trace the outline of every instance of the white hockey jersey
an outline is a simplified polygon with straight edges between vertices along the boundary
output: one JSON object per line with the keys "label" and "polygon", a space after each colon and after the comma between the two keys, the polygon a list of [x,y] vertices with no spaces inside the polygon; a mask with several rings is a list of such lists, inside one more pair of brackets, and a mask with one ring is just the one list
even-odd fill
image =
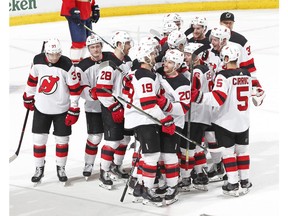
{"label": "white hockey jersey", "polygon": [[82,89],[81,97],[85,100],[84,107],[86,112],[90,112],[99,113],[101,112],[101,105],[99,100],[95,100],[91,98],[90,94],[90,90],[94,87],[96,86],[96,82],[99,75],[99,67],[102,62],[109,60],[110,56],[114,55],[113,54],[112,52],[102,52],[102,58],[101,60],[96,62],[91,59],[91,57],[88,57],[79,62],[80,63],[76,66],[76,70],[77,74],[80,78],[80,84],[83,90]]}
{"label": "white hockey jersey", "polygon": [[[123,77],[127,74],[128,74],[131,68],[132,64],[132,62],[129,56],[125,56],[124,61],[119,60],[114,54],[109,57],[109,60],[106,61],[101,63],[99,67],[99,73],[96,85],[97,91],[97,96],[99,100],[102,104],[103,106],[108,107],[114,103],[115,103],[115,100],[113,96],[102,89],[103,88],[105,88],[111,91],[116,97],[118,96],[122,96],[123,84]],[[119,71],[115,66],[115,65],[121,69],[123,71]],[[118,101],[122,103],[124,102],[120,101]]]}
{"label": "white hockey jersey", "polygon": [[164,75],[157,73],[157,75],[159,78],[161,86],[165,91],[164,95],[172,104],[172,108],[170,112],[164,113],[167,115],[171,115],[174,119],[174,121],[175,125],[183,129],[184,127],[185,119],[185,115],[189,109],[190,107],[191,90],[191,86],[190,82],[184,75],[180,73],[179,72],[177,76],[172,77],[168,77]]}
{"label": "white hockey jersey", "polygon": [[[207,65],[198,65],[193,68],[193,77],[192,81],[196,86],[196,78],[198,83],[196,87],[196,88],[204,93],[213,91],[212,90],[213,86],[214,83],[212,79],[212,74]],[[190,122],[206,124],[207,125],[211,125],[211,123],[212,107],[208,105],[204,104],[200,104],[192,103],[191,106],[191,113]],[[186,76],[190,81],[190,72],[186,72]],[[188,121],[188,112],[186,115],[186,121]]]}
{"label": "white hockey jersey", "polygon": [[25,90],[27,96],[35,95],[35,106],[41,113],[48,114],[60,114],[66,112],[70,107],[78,107],[78,102],[80,97],[81,91],[80,83],[71,60],[67,57],[62,55],[59,60],[56,64],[52,64],[48,62],[44,53],[42,53],[35,56],[31,67],[29,76]]}
{"label": "white hockey jersey", "polygon": [[212,122],[232,132],[238,133],[246,131],[250,125],[249,111],[250,105],[251,100],[250,99],[252,92],[252,81],[250,73],[245,69],[231,69],[229,70],[223,70],[216,75],[215,84],[212,91],[213,92],[205,93],[204,94],[202,103],[209,105],[214,106],[212,118]]}
{"label": "white hockey jersey", "polygon": [[[133,87],[130,91],[130,96],[129,94],[130,101],[128,101],[140,109],[141,109],[155,118],[160,120],[166,117],[163,112],[157,104],[156,96],[160,89],[160,82],[158,76],[153,72],[143,68],[140,68],[129,74],[132,78],[131,83]],[[158,124],[154,120],[150,118],[146,115],[133,107],[126,104],[124,111],[124,118],[125,116],[124,127],[127,129],[132,129],[138,126],[143,125]]]}

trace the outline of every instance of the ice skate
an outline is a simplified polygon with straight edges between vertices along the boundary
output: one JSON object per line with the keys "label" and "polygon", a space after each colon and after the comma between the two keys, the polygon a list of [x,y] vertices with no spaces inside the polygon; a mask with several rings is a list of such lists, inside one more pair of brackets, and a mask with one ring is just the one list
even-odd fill
{"label": "ice skate", "polygon": [[240,183],[241,187],[241,191],[240,191],[239,195],[243,195],[247,194],[250,190],[251,186],[252,188],[252,183],[248,181],[250,180],[246,179],[245,180],[241,180]]}
{"label": "ice skate", "polygon": [[172,187],[168,187],[167,190],[166,195],[165,193],[164,200],[166,201],[166,205],[170,205],[176,202],[177,200],[178,202],[178,196],[179,192],[177,184],[176,186]]}
{"label": "ice skate", "polygon": [[156,193],[154,194],[161,196],[159,197],[164,197],[165,193],[166,194],[168,186],[165,184],[166,185],[161,185],[163,186],[158,187],[155,189],[153,188],[152,190]]}
{"label": "ice skate", "polygon": [[93,164],[89,164],[85,163],[85,166],[83,170],[83,176],[85,177],[86,181],[87,181],[90,176],[91,176],[93,168]]}
{"label": "ice skate", "polygon": [[143,191],[143,187],[145,187],[137,182],[135,186],[132,195],[133,193],[133,198],[132,202],[134,203],[138,203],[143,201],[143,196],[142,198]]}
{"label": "ice skate", "polygon": [[44,166],[40,166],[42,167],[36,167],[35,173],[32,177],[31,180],[34,184],[34,186],[36,186],[41,183],[41,180],[44,176]]}
{"label": "ice skate", "polygon": [[222,186],[223,194],[236,197],[239,197],[239,183],[232,184],[228,182],[227,184]]}
{"label": "ice skate", "polygon": [[145,205],[154,205],[158,207],[164,206],[163,205],[163,198],[159,197],[161,196],[156,195],[154,191],[151,189],[146,188],[148,187],[144,187],[143,190],[143,195],[142,193],[143,201],[142,203]]}
{"label": "ice skate", "polygon": [[66,175],[65,168],[65,166],[57,166],[59,165],[56,166],[57,170],[57,174],[59,181],[63,183],[63,186],[65,186],[68,179]]}
{"label": "ice skate", "polygon": [[137,182],[137,178],[135,177],[131,177],[131,178],[128,185],[129,186],[128,189],[128,194],[132,195],[133,193],[133,191],[135,187]]}
{"label": "ice skate", "polygon": [[195,179],[193,179],[193,187],[198,190],[207,191],[208,191],[208,186],[209,180],[207,175],[203,173],[199,173]]}
{"label": "ice skate", "polygon": [[129,178],[129,174],[125,172],[121,169],[120,165],[116,165],[116,164],[112,162],[112,164],[110,166],[110,175],[111,179],[115,181],[121,179],[127,179]]}
{"label": "ice skate", "polygon": [[187,192],[191,191],[192,188],[191,185],[192,187],[191,182],[191,178],[189,177],[185,178],[182,178],[181,181],[178,182],[178,188],[180,192]]}
{"label": "ice skate", "polygon": [[208,172],[207,175],[208,173],[209,182],[216,182],[223,181],[223,177],[225,174],[225,172],[222,162],[215,164],[213,164],[211,168]]}
{"label": "ice skate", "polygon": [[112,188],[113,183],[109,175],[109,172],[105,171],[101,169],[100,172],[100,179],[99,177],[100,182],[99,186],[105,189],[109,190],[113,189]]}

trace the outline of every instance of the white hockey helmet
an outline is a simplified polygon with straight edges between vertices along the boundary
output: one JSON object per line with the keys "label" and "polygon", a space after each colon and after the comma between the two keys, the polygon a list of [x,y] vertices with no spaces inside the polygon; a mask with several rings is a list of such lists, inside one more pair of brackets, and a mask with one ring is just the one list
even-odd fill
{"label": "white hockey helmet", "polygon": [[223,25],[219,25],[218,27],[214,27],[211,31],[211,33],[209,37],[209,41],[211,41],[211,36],[213,36],[217,38],[219,38],[220,42],[223,43],[221,42],[225,39],[228,41],[230,39],[231,33],[230,29]]}
{"label": "white hockey helmet", "polygon": [[168,37],[167,41],[169,48],[173,49],[176,48],[178,49],[181,44],[184,46],[187,44],[187,39],[185,34],[178,30],[175,30],[171,32],[168,36]]}
{"label": "white hockey helmet", "polygon": [[119,42],[124,46],[125,43],[130,41],[131,43],[132,39],[128,33],[124,31],[117,31],[117,33],[116,31],[112,37],[112,45],[115,47],[117,47],[117,43]]}
{"label": "white hockey helmet", "polygon": [[50,38],[52,39],[48,39],[48,40],[45,44],[45,53],[54,54],[61,54],[62,52],[62,50],[60,42],[57,38]]}
{"label": "white hockey helmet", "polygon": [[[226,64],[229,62],[233,61],[237,61],[240,56],[240,51],[237,46],[232,44],[227,44],[229,45],[224,46],[221,51],[220,54],[220,56],[223,62]],[[226,55],[228,58],[228,59],[226,62],[225,59]]]}
{"label": "white hockey helmet", "polygon": [[[196,43],[190,42],[192,43],[188,43],[184,48],[184,52],[190,53],[192,55],[194,52],[195,51],[202,46],[204,45],[200,43]],[[200,54],[199,52],[198,57],[201,58],[202,54],[201,52]]]}
{"label": "white hockey helmet", "polygon": [[169,13],[165,15],[164,14],[163,23],[169,22],[167,21],[171,21],[175,22],[175,23],[178,27],[178,29],[180,29],[182,25],[183,21],[183,20],[179,14],[175,13]]}
{"label": "white hockey helmet", "polygon": [[178,26],[175,24],[176,23],[172,21],[168,21],[164,23],[163,28],[163,33],[169,34],[170,33],[175,30],[178,30]]}
{"label": "white hockey helmet", "polygon": [[91,34],[91,35],[87,37],[86,42],[86,46],[88,47],[93,44],[100,43],[101,43],[101,46],[103,46],[103,42],[101,38],[97,35],[95,34]]}
{"label": "white hockey helmet", "polygon": [[151,54],[154,52],[156,56],[155,49],[155,47],[151,46],[153,45],[142,44],[138,49],[136,55],[137,60],[141,63],[154,64],[152,63]]}
{"label": "white hockey helmet", "polygon": [[174,68],[175,70],[177,69],[183,64],[184,60],[184,53],[180,51],[177,49],[170,49],[166,51],[165,58],[164,56],[165,61],[173,61],[175,64]]}
{"label": "white hockey helmet", "polygon": [[158,40],[153,37],[149,36],[148,36],[141,38],[139,43],[139,47],[140,46],[146,45],[153,46],[156,52],[156,55],[159,55],[159,53],[161,50],[161,46]]}
{"label": "white hockey helmet", "polygon": [[200,16],[196,16],[192,19],[191,24],[192,25],[199,25],[204,26],[202,27],[206,29],[207,27],[207,21],[206,17]]}

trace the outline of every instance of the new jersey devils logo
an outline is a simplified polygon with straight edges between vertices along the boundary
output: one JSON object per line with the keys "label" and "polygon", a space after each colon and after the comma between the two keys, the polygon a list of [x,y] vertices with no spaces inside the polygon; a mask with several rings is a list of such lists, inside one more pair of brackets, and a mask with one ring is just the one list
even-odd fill
{"label": "new jersey devils logo", "polygon": [[57,77],[49,76],[45,76],[41,78],[40,83],[41,83],[40,87],[38,91],[39,93],[43,93],[47,95],[53,94],[56,90],[58,85],[57,82],[59,79],[58,75]]}

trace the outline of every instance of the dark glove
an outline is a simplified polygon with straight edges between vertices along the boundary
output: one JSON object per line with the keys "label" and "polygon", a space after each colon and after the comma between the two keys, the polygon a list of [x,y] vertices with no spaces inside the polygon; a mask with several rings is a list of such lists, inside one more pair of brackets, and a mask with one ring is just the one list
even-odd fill
{"label": "dark glove", "polygon": [[80,112],[80,108],[76,107],[77,108],[70,107],[67,113],[65,120],[65,125],[70,126],[76,123],[79,117]]}
{"label": "dark glove", "polygon": [[35,109],[34,105],[35,101],[34,99],[34,95],[28,97],[26,93],[27,92],[24,92],[23,97],[24,104],[25,108],[31,110],[29,111],[33,111]]}
{"label": "dark glove", "polygon": [[161,109],[162,110],[165,112],[169,112],[171,111],[173,106],[172,105],[170,101],[163,95],[158,95],[157,98],[157,104]]}
{"label": "dark glove", "polygon": [[90,96],[92,99],[96,101],[97,99],[98,101],[98,98],[96,92],[96,87],[93,87],[93,88],[89,90]]}
{"label": "dark glove", "polygon": [[113,120],[116,123],[122,123],[124,119],[124,110],[121,104],[118,101],[114,103],[108,107],[108,110],[111,112]]}
{"label": "dark glove", "polygon": [[70,12],[72,21],[78,25],[80,25],[81,21],[80,16],[80,10],[77,8],[71,8],[69,12]]}
{"label": "dark glove", "polygon": [[93,7],[92,5],[92,13],[91,20],[93,23],[97,23],[100,17],[100,10],[98,5],[94,5]]}
{"label": "dark glove", "polygon": [[196,89],[192,89],[191,96],[191,102],[195,102],[199,104],[200,103],[202,102],[203,96],[203,92]]}
{"label": "dark glove", "polygon": [[173,117],[170,115],[161,120],[160,121],[162,125],[162,132],[172,135],[175,133],[176,126],[175,125]]}

